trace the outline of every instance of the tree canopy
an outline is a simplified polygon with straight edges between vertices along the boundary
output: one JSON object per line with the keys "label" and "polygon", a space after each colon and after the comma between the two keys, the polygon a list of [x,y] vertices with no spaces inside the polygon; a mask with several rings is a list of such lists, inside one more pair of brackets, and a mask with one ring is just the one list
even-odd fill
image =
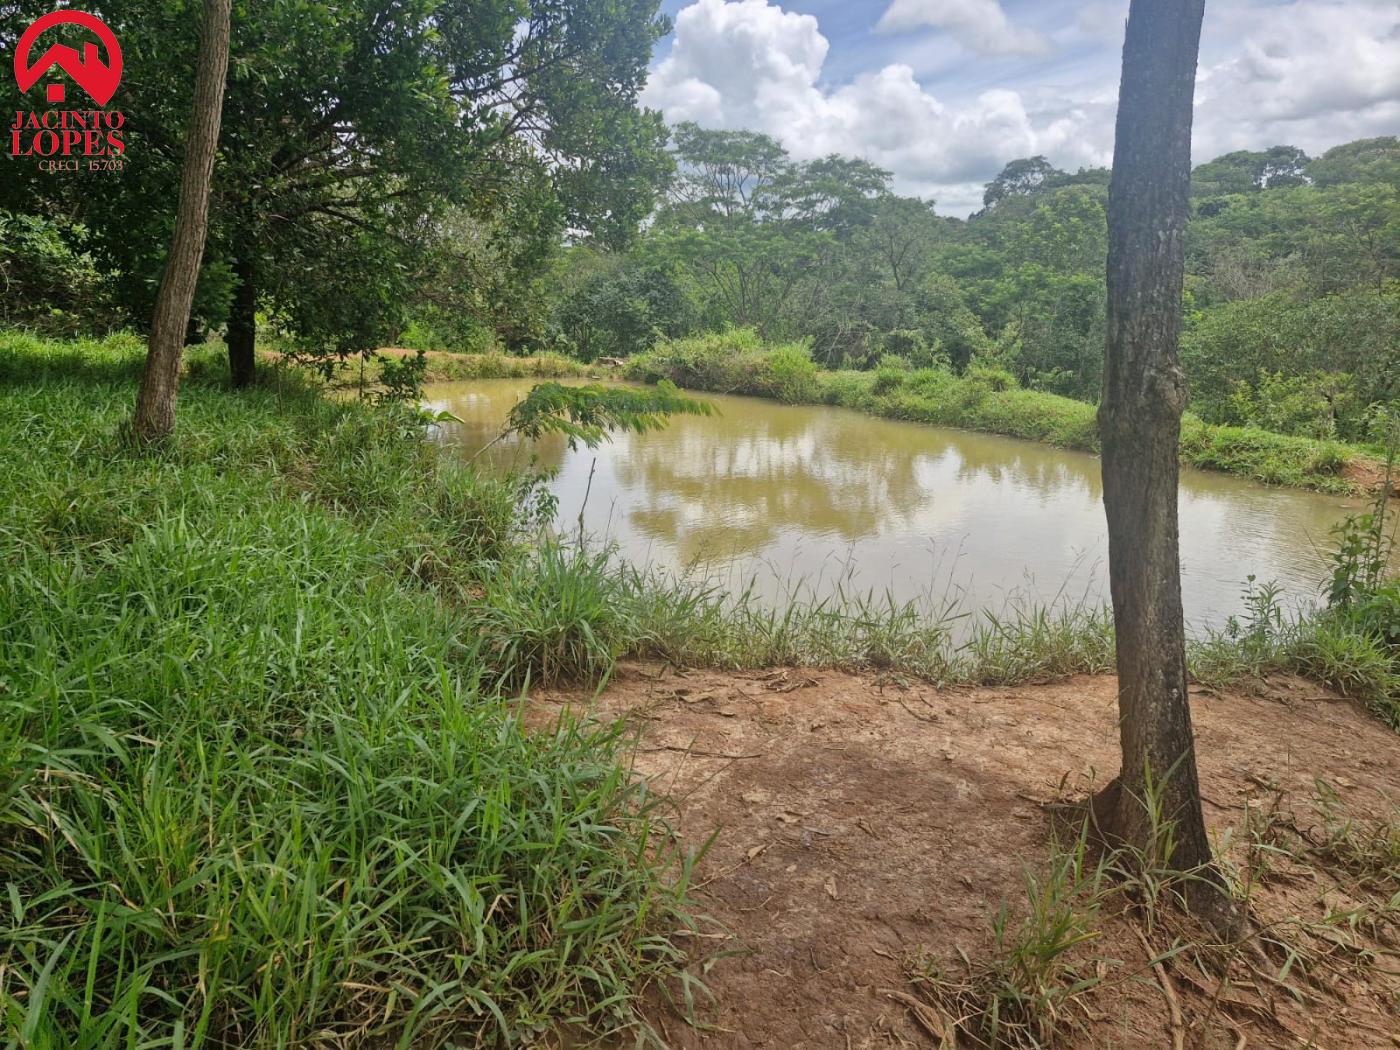
{"label": "tree canopy", "polygon": [[[479,224],[492,259],[531,275],[566,227],[621,245],[648,212],[666,168],[661,122],[636,104],[653,44],[669,27],[653,0],[366,0],[337,4],[261,0],[235,9],[224,123],[212,205],[210,251],[196,305],[196,318],[211,328],[229,322],[231,348],[250,370],[253,317],[260,310],[306,347],[342,353],[373,347],[402,326],[421,278],[434,272],[432,255],[463,216]],[[85,225],[94,257],[115,277],[114,298],[134,319],[147,315],[171,221],[169,208],[182,154],[181,115],[189,111],[197,23],[179,0],[137,0],[102,13],[123,44],[125,71],[121,100],[129,132],[121,178],[84,173],[58,181],[24,170],[0,188],[0,204],[15,211],[59,214]],[[0,34],[31,21],[47,4],[19,0],[0,15]]]}

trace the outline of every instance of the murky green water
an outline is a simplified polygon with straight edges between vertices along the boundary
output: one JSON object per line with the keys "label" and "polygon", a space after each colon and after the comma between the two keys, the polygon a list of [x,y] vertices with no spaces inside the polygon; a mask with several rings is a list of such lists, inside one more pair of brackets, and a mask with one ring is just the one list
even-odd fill
{"label": "murky green water", "polygon": [[[487,454],[497,465],[527,464],[532,454],[556,475],[560,522],[573,523],[583,507],[586,530],[617,545],[632,562],[701,573],[733,589],[752,586],[767,599],[780,600],[800,588],[807,597],[854,591],[892,592],[898,599],[960,599],[970,608],[1004,608],[1008,602],[1097,601],[1107,598],[1107,544],[1097,458],[1019,440],[884,420],[845,410],[781,405],[758,399],[705,395],[721,412],[713,417],[678,417],[661,433],[618,436],[597,451],[567,449],[561,439],[527,446],[505,441]],[[1225,475],[1186,470],[1180,501],[1184,595],[1188,620],[1197,627],[1241,611],[1240,592],[1248,575],[1280,583],[1292,603],[1316,599],[1330,526],[1361,502],[1259,485]],[[492,380],[430,387],[429,407],[450,410],[465,421],[439,427],[438,438],[470,455],[496,435],[511,406],[530,389],[531,380]]]}

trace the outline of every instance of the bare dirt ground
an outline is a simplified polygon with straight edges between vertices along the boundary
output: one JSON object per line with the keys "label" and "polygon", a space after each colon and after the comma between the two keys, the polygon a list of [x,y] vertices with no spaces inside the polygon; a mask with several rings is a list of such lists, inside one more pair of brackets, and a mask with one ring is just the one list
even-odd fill
{"label": "bare dirt ground", "polygon": [[[532,719],[551,719],[566,710],[628,720],[637,727],[636,767],[675,807],[669,818],[682,842],[698,847],[719,832],[697,871],[695,899],[709,920],[694,967],[716,998],[693,1027],[658,998],[652,1020],[673,1048],[854,1048],[941,1045],[911,1004],[906,959],[928,950],[957,972],[960,950],[976,961],[992,950],[989,917],[1004,898],[1018,914],[1025,910],[1024,870],[1044,868],[1054,832],[1043,803],[1109,780],[1117,769],[1114,678],[1088,677],[1025,687],[939,690],[898,676],[797,670],[747,673],[679,672],[627,664],[600,697],[555,691],[534,697]],[[1400,1045],[1400,927],[1392,910],[1365,946],[1374,953],[1366,971],[1339,958],[1308,976],[1291,967],[1287,990],[1264,979],[1218,982],[1183,955],[1168,963],[1170,996],[1150,965],[1138,922],[1111,915],[1082,963],[1104,982],[1072,1006],[1074,1028],[1061,1045],[1089,1048],[1190,1047],[1392,1048]],[[1289,811],[1300,829],[1317,822],[1310,800],[1321,777],[1356,817],[1394,817],[1387,801],[1400,795],[1400,739],[1371,716],[1308,682],[1277,679],[1261,684],[1258,695],[1204,693],[1192,696],[1207,817],[1215,834],[1232,834],[1229,856],[1241,855],[1246,812]],[[1254,891],[1252,913],[1265,926],[1394,895],[1394,885],[1364,890],[1345,872],[1280,859]],[[1171,935],[1160,927],[1147,931],[1155,952],[1171,948]],[[1172,998],[1180,1003],[1181,1021],[1172,1025]]]}

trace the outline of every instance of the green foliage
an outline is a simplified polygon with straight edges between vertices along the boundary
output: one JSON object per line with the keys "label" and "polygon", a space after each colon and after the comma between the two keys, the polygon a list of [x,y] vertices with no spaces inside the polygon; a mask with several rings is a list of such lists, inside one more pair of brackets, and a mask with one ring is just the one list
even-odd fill
{"label": "green foliage", "polygon": [[516,434],[534,440],[548,433],[564,434],[571,449],[580,442],[594,449],[613,431],[624,430],[639,433],[663,428],[671,414],[708,415],[715,411],[709,403],[682,396],[673,384],[663,381],[655,389],[647,390],[592,385],[571,387],[555,383],[540,384],[512,408],[502,434]]}
{"label": "green foliage", "polygon": [[[664,332],[673,339],[747,328],[773,344],[806,341],[821,368],[866,370],[891,353],[917,368],[949,366],[959,374],[975,361],[993,363],[1028,388],[1093,403],[1099,397],[1105,332],[1108,171],[1061,172],[1039,157],[1014,160],[987,187],[985,209],[964,221],[937,217],[929,202],[896,196],[880,169],[838,156],[797,163],[770,137],[746,131],[710,131],[688,124],[675,129],[672,143],[678,173],[668,201],[627,259],[610,264],[621,274],[632,264],[667,276],[654,290],[670,301],[672,280],[691,311],[659,311],[645,303],[646,282],[571,304],[568,315],[603,318],[618,333],[616,347],[643,347],[643,325],[659,312],[675,322]],[[1291,145],[1233,153],[1198,167],[1188,243],[1188,318],[1183,350],[1198,413],[1209,422],[1274,430],[1295,437],[1364,442],[1370,414],[1396,397],[1397,279],[1400,275],[1400,199],[1396,195],[1394,139],[1378,139],[1339,147],[1313,162]],[[598,343],[603,321],[583,326],[579,346]],[[757,386],[748,376],[731,390]]]}
{"label": "green foliage", "polygon": [[1270,484],[1288,485],[1343,493],[1351,491],[1352,485],[1343,474],[1344,466],[1363,454],[1360,449],[1333,441],[1320,441],[1277,434],[1260,428],[1211,425],[1189,414],[1182,420],[1181,453],[1183,461],[1202,468],[1238,474]]}
{"label": "green foliage", "polygon": [[1384,136],[1375,138],[1359,140],[1333,147],[1308,165],[1307,173],[1314,183],[1323,187],[1351,183],[1400,183],[1400,139],[1395,136]]}
{"label": "green foliage", "polygon": [[1328,602],[1334,608],[1349,610],[1377,593],[1385,581],[1395,548],[1395,531],[1388,515],[1389,494],[1381,492],[1371,513],[1349,516],[1333,528],[1334,546],[1331,556],[1332,572],[1327,591]]}
{"label": "green foliage", "polygon": [[[1400,680],[1400,579],[1392,575],[1391,568],[1395,563],[1397,532],[1400,526],[1392,512],[1393,497],[1390,491],[1392,472],[1388,470],[1385,482],[1368,514],[1350,516],[1332,529],[1335,545],[1331,555],[1332,572],[1326,590],[1329,606],[1339,618],[1362,635],[1375,640],[1393,668],[1395,677]],[[1340,663],[1335,654],[1329,654],[1327,662],[1334,665]]]}
{"label": "green foliage", "polygon": [[789,403],[799,403],[810,402],[818,392],[817,376],[818,370],[806,345],[789,344],[774,348],[765,358],[765,379],[777,399]]}
{"label": "green foliage", "polygon": [[1210,422],[1258,426],[1300,436],[1366,441],[1374,411],[1391,402],[1400,386],[1400,356],[1392,351],[1400,342],[1400,284],[1391,284],[1381,292],[1361,289],[1305,300],[1290,291],[1276,291],[1260,297],[1226,302],[1189,316],[1182,344],[1182,359],[1192,379],[1193,410]]}
{"label": "green foliage", "polygon": [[376,355],[382,389],[377,395],[381,401],[403,403],[415,402],[421,398],[428,367],[426,353],[421,349],[411,356],[397,357]]}
{"label": "green foliage", "polygon": [[559,264],[551,323],[569,352],[586,363],[602,357],[626,357],[649,348],[657,337],[677,337],[692,326],[695,310],[686,291],[668,269],[612,254],[600,254],[582,246],[568,251]]}
{"label": "green foliage", "polygon": [[1009,197],[1030,195],[1053,178],[1065,174],[1054,168],[1042,155],[1010,161],[986,187],[983,200],[984,207],[990,209]]}
{"label": "green foliage", "polygon": [[611,566],[608,554],[547,544],[535,557],[510,564],[486,582],[483,599],[474,616],[483,647],[499,672],[501,687],[523,690],[531,684],[548,685],[563,681],[597,680],[610,671],[617,658],[640,644],[646,630],[637,614],[637,605],[624,577]]}
{"label": "green foliage", "polygon": [[1198,197],[1210,197],[1257,192],[1265,189],[1305,184],[1309,158],[1302,150],[1289,146],[1276,146],[1266,151],[1236,151],[1196,167],[1192,173],[1192,195]]}
{"label": "green foliage", "polygon": [[661,343],[652,352],[635,357],[628,362],[626,376],[646,382],[669,381],[678,386],[715,392],[749,394],[793,402],[815,399],[817,392],[817,369],[806,347],[801,345],[767,346],[754,329],[735,329],[724,332]]}
{"label": "green foliage", "polygon": [[1249,579],[1244,595],[1247,612],[1243,618],[1232,618],[1221,632],[1210,632],[1190,649],[1191,672],[1198,681],[1218,683],[1279,669],[1312,677],[1368,704],[1379,716],[1400,731],[1400,582],[1389,576],[1389,558],[1393,549],[1393,536],[1375,528],[1376,521],[1385,519],[1385,498],[1381,496],[1376,514],[1350,517],[1334,530],[1336,546],[1331,555],[1332,573],[1322,587],[1329,607],[1291,619],[1283,613],[1278,587]]}
{"label": "green foliage", "polygon": [[[945,367],[910,369],[905,360],[887,355],[876,372],[818,371],[802,346],[771,347],[750,329],[669,341],[629,360],[625,375],[644,382],[668,380],[683,388],[768,397],[791,402],[832,404],[897,419],[1004,434],[1090,452],[1098,451],[1096,409],[1084,402],[1022,387],[1015,376],[990,360],[974,360],[962,376]],[[1211,426],[1188,414],[1183,422],[1181,456],[1185,464],[1243,475],[1265,482],[1337,492],[1352,492],[1353,484],[1344,473],[1348,464],[1364,455],[1363,450],[1340,443],[1285,436],[1256,428]]]}
{"label": "green foliage", "polygon": [[109,302],[108,283],[85,246],[89,236],[82,226],[34,215],[16,214],[0,209],[0,325],[22,325],[47,334],[72,335],[116,326],[118,319]]}
{"label": "green foliage", "polygon": [[[64,346],[6,334],[0,337],[0,558],[0,680],[3,684],[0,877],[12,890],[0,927],[0,1024],[10,1040],[37,1047],[286,1045],[331,1034],[420,1046],[528,1043],[566,1021],[583,1032],[641,1031],[635,1007],[649,980],[678,970],[688,862],[659,831],[653,801],[621,765],[619,729],[524,725],[492,684],[530,665],[564,671],[549,627],[537,655],[527,607],[472,607],[483,588],[504,604],[508,585],[535,589],[538,617],[593,617],[606,609],[552,603],[572,587],[603,585],[601,573],[556,554],[557,577],[531,584],[526,560],[538,540],[516,482],[478,477],[398,428],[393,413],[319,399],[288,378],[230,401],[201,352],[184,390],[177,440],[155,457],[133,453],[120,441],[143,353],[132,339]],[[591,622],[604,652],[620,646],[607,623]]]}
{"label": "green foliage", "polygon": [[[406,309],[419,301],[442,331],[456,312],[499,330],[512,348],[532,340],[530,288],[566,227],[621,246],[650,210],[668,170],[661,118],[636,106],[653,45],[670,27],[653,0],[357,0],[331,5],[272,0],[235,8],[219,162],[215,170],[206,274],[196,317],[217,328],[230,313],[249,324],[258,308],[305,349],[343,356],[379,346],[406,323]],[[0,187],[0,205],[28,214],[74,214],[91,230],[93,255],[111,276],[130,321],[147,323],[173,216],[183,126],[188,119],[198,24],[181,0],[134,0],[101,13],[123,45],[125,75],[118,100],[127,117],[126,168],[120,179],[84,172],[56,181],[31,165],[15,165]],[[12,39],[46,7],[37,0],[19,0],[0,9],[0,37]],[[7,111],[23,108],[11,77],[0,88]],[[467,222],[480,225],[471,244],[457,236]]]}

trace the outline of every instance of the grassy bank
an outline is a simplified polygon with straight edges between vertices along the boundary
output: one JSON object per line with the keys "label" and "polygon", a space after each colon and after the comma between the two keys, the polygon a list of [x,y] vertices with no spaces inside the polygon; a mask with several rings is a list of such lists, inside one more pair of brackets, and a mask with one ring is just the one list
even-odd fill
{"label": "grassy bank", "polygon": [[[597,375],[601,372],[565,356],[553,353],[545,353],[523,357],[497,352],[462,354],[434,351],[423,351],[425,368],[423,378],[424,382],[454,382],[481,379],[522,378],[555,378]],[[363,384],[368,387],[379,387],[383,372],[382,357],[398,360],[415,357],[419,351],[401,348],[384,348],[376,352],[375,357],[365,362],[362,371],[360,358],[349,358],[334,375],[332,386],[344,389],[353,389]],[[281,351],[268,351],[264,356],[270,364],[282,358]]]}
{"label": "grassy bank", "polygon": [[649,800],[626,773],[618,731],[570,726],[528,734],[496,683],[550,672],[547,652],[464,598],[525,556],[528,491],[439,465],[404,416],[321,400],[289,381],[233,397],[210,378],[218,364],[198,359],[181,395],[178,440],[159,456],[135,455],[123,442],[142,349],[131,340],[60,346],[0,335],[0,695],[0,876],[11,894],[0,927],[0,1017],[12,1043],[35,1047],[286,1045],[335,1038],[419,1046],[514,1042],[568,1018],[590,1032],[632,1027],[635,996],[678,963],[686,864],[658,831]]}
{"label": "grassy bank", "polygon": [[[198,349],[181,392],[178,437],[158,454],[136,454],[123,437],[144,349],[132,339],[58,345],[0,332],[0,816],[0,879],[12,889],[0,926],[0,1023],[18,1046],[285,1046],[318,1040],[370,1045],[495,1045],[529,1040],[563,1024],[584,1034],[641,1029],[634,1004],[682,963],[690,858],[673,848],[651,799],[628,774],[622,729],[566,724],[525,732],[512,697],[532,682],[598,682],[623,655],[733,668],[796,664],[874,668],[947,682],[1010,683],[1112,668],[1113,630],[1102,610],[1020,611],[954,633],[958,613],[855,597],[773,611],[746,597],[652,577],[545,536],[552,504],[537,479],[479,477],[423,440],[421,420],[405,409],[323,399],[290,374],[238,395],[226,390],[217,353]],[[1197,652],[1200,674],[1221,678],[1271,667],[1306,669],[1388,710],[1397,670],[1370,636],[1335,617],[1297,625],[1237,626]]]}
{"label": "grassy bank", "polygon": [[[786,402],[836,405],[884,417],[1007,435],[1095,453],[1099,451],[1094,405],[1020,387],[1008,373],[975,366],[961,377],[946,369],[887,366],[874,371],[819,371],[801,345],[767,346],[750,332],[739,331],[668,342],[627,362],[628,377],[652,383],[665,377],[683,388],[775,398]],[[1259,429],[1209,425],[1188,413],[1183,422],[1181,458],[1188,465],[1231,473],[1265,482],[1347,495],[1363,488],[1357,477],[1376,474],[1375,459],[1364,449],[1339,443],[1291,437]]]}

